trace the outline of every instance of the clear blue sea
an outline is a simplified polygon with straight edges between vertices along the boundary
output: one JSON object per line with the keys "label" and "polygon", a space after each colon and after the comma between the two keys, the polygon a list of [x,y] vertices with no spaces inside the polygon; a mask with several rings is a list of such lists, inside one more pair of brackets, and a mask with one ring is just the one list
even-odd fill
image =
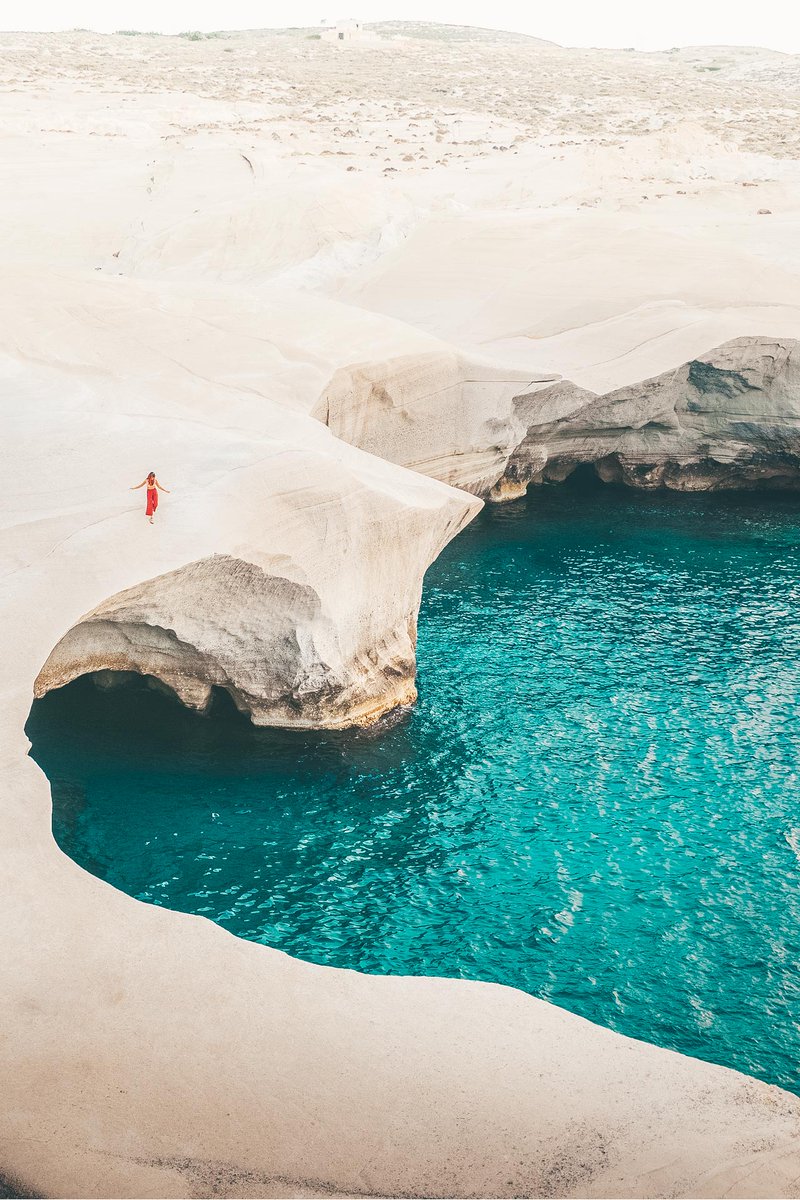
{"label": "clear blue sea", "polygon": [[789,496],[681,496],[552,488],[480,516],[428,570],[419,627],[419,703],[412,712],[370,730],[344,734],[300,734],[253,729],[221,702],[211,718],[199,718],[145,688],[106,695],[84,680],[35,704],[28,727],[35,757],[53,782],[55,840],[81,866],[142,901],[205,915],[236,934],[314,961],[373,972],[459,976],[512,984],[616,1030],[749,1072],[800,1093],[800,499]]}

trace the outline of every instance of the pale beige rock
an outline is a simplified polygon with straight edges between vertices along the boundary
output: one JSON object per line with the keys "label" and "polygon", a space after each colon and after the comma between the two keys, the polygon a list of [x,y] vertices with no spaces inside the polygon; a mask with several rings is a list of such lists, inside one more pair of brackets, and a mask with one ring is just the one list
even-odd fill
{"label": "pale beige rock", "polygon": [[[75,539],[85,510],[101,505],[131,530],[107,562],[107,550],[61,609],[72,614],[35,683],[36,695],[95,671],[135,672],[159,678],[193,708],[205,709],[213,687],[221,687],[258,724],[337,727],[365,723],[415,699],[416,618],[424,572],[441,549],[480,508],[479,500],[351,449],[311,417],[268,397],[273,388],[257,372],[257,357],[266,357],[281,398],[281,324],[274,309],[231,292],[175,293],[153,320],[153,286],[125,280],[81,282],[70,277],[53,280],[45,309],[40,283],[17,271],[10,276],[3,335],[11,363],[27,360],[15,383],[17,435],[25,446],[7,468],[7,481],[20,490],[14,506],[36,524],[51,512],[50,486],[25,500],[32,475],[74,484],[77,503]],[[153,528],[143,519],[144,491],[128,494],[138,513],[119,507],[129,480],[138,483],[157,452],[159,478],[175,493],[164,496]],[[311,355],[295,374],[295,393],[319,372]],[[247,325],[258,320],[270,326],[271,339],[243,338]],[[322,308],[329,337],[339,309],[329,304]],[[41,397],[57,396],[62,416],[42,408]],[[127,362],[132,379],[116,379],[115,363]],[[64,321],[78,304],[80,327]],[[109,459],[102,447],[114,443],[119,458]]]}
{"label": "pale beige rock", "polygon": [[[529,393],[536,380],[524,372],[505,369],[478,359],[469,359],[449,349],[339,368],[312,412],[342,439],[372,453],[481,496],[487,496],[505,473],[510,457],[526,433],[513,401],[517,395]],[[548,377],[540,377],[543,387]]]}
{"label": "pale beige rock", "polygon": [[564,482],[578,465],[591,464],[603,482],[689,491],[764,487],[800,489],[800,343],[792,339],[738,338],[664,374],[599,396],[568,381],[540,382],[520,392],[521,376],[449,353],[422,354],[339,369],[313,411],[342,439],[497,503],[523,496],[529,483]]}
{"label": "pale beige rock", "polygon": [[[214,554],[124,590],[96,607],[67,632],[52,651],[33,685],[37,698],[82,676],[135,673],[159,679],[190,708],[206,712],[215,689],[223,689],[255,724],[329,729],[369,724],[387,712],[416,700],[416,620],[424,571],[443,546],[474,514],[479,504],[455,493],[426,496],[421,505],[387,496],[373,486],[357,520],[340,498],[327,505],[325,540],[312,564],[302,554],[279,556],[240,549],[238,555]],[[353,563],[348,574],[336,569],[342,558]]]}

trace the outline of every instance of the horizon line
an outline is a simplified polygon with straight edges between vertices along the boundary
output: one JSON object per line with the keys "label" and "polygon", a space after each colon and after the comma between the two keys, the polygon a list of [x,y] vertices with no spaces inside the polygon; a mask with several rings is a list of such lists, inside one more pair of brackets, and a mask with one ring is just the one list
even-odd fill
{"label": "horizon line", "polygon": [[[634,45],[567,44],[519,30],[454,22],[414,19],[396,17],[360,22],[365,27],[398,24],[473,30],[480,32],[507,34],[523,39],[540,42],[557,49],[568,50],[598,50],[656,54],[687,50],[717,49],[724,50],[753,50],[793,57],[800,51],[778,49],[763,44],[746,42],[692,42],[654,48],[645,48]],[[199,34],[207,38],[218,36],[254,33],[286,33],[294,31],[317,31],[336,27],[337,22],[322,21],[315,25],[251,26],[236,28],[188,29],[175,32],[131,27],[125,29],[105,30],[77,26],[48,29],[7,29],[0,27],[0,33],[42,35],[80,33],[89,33],[103,37],[134,35],[176,38],[185,38],[192,34]]]}

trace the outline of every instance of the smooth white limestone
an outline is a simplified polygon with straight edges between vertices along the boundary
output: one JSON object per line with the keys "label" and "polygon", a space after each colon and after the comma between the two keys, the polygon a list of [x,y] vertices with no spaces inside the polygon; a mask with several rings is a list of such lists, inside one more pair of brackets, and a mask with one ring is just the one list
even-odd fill
{"label": "smooth white limestone", "polygon": [[[770,1085],[617,1035],[508,987],[442,979],[386,978],[315,966],[233,937],[206,920],[139,904],[77,868],[52,842],[49,784],[27,755],[23,729],[39,672],[41,689],[85,668],[154,670],[198,706],[210,685],[227,686],[258,720],[308,719],[327,725],[368,718],[413,694],[413,630],[423,570],[481,504],[468,491],[516,490],[507,472],[535,424],[528,411],[551,375],[600,395],[672,371],[732,339],[798,337],[800,260],[795,59],[753,50],[697,49],[662,55],[560,50],[522,41],[415,39],[345,49],[297,36],[244,35],[206,40],[3,34],[0,343],[4,481],[0,536],[4,652],[0,660],[3,870],[0,1174],[17,1191],[54,1196],[301,1196],[306,1195],[793,1196],[800,1176],[800,1100]],[[441,403],[405,428],[398,412],[353,436],[364,415],[341,391],[341,438],[318,406],[333,382],[396,360],[449,364]],[[143,493],[126,491],[152,468],[169,489],[152,528],[144,519]],[[176,671],[170,638],[192,648]],[[255,660],[267,654],[281,663],[273,678]]]}
{"label": "smooth white limestone", "polygon": [[566,380],[524,382],[524,376],[449,352],[420,353],[338,369],[313,412],[340,438],[392,461],[500,503],[523,495],[531,484],[564,481],[580,464],[590,464],[602,481],[649,489],[661,487],[685,491],[757,488],[800,488],[800,342],[792,338],[741,337],[653,378],[622,387],[601,396]]}

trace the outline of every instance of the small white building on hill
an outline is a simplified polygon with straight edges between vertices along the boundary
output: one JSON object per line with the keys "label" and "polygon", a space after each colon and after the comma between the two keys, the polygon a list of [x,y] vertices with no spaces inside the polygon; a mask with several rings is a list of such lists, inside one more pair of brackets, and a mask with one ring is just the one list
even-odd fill
{"label": "small white building on hill", "polygon": [[371,31],[364,30],[361,22],[351,19],[343,19],[338,21],[332,26],[324,28],[321,33],[321,38],[327,41],[340,42],[361,42],[366,43],[382,41],[379,35]]}

